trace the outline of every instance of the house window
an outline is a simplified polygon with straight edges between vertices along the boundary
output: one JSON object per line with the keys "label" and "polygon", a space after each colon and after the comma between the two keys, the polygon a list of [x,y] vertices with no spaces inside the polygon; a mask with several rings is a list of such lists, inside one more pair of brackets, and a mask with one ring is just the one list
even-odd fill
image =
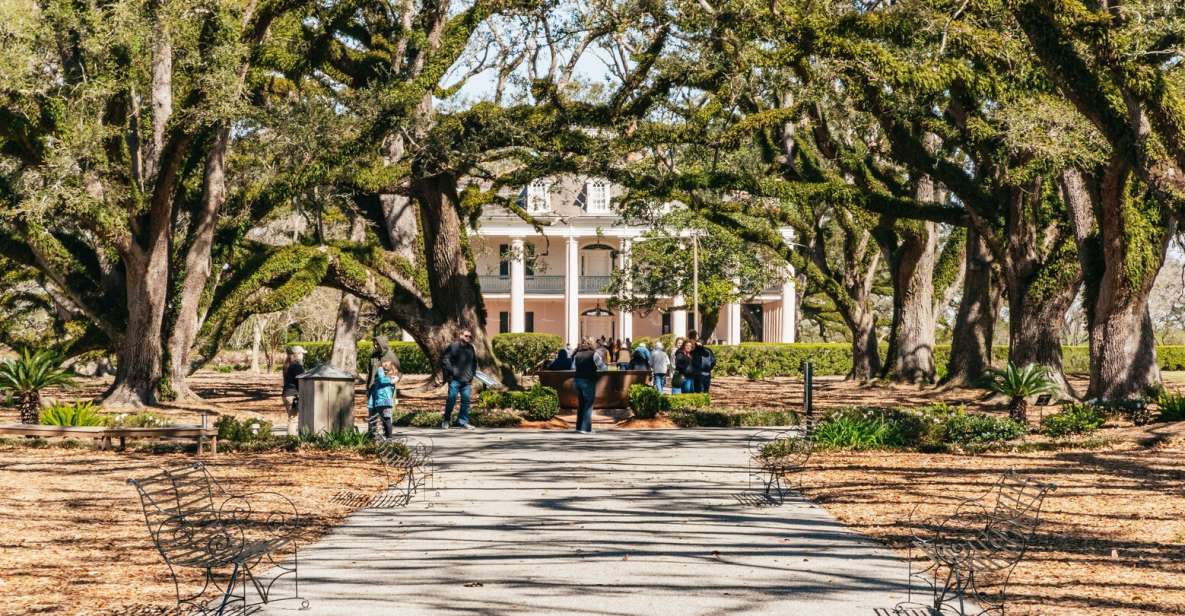
{"label": "house window", "polygon": [[[510,317],[509,312],[503,311],[499,313],[499,333],[509,333],[510,329]],[[534,313],[530,311],[525,313],[525,333],[532,333],[535,331],[534,326]]]}
{"label": "house window", "polygon": [[528,213],[533,214],[551,212],[550,197],[550,182],[544,179],[538,179],[529,183],[524,192],[524,206]]}
{"label": "house window", "polygon": [[585,206],[588,213],[610,213],[610,182],[605,179],[597,178],[587,181],[585,189]]}
{"label": "house window", "polygon": [[672,324],[671,313],[663,313],[661,321],[661,334],[670,334],[672,330],[671,322]]}
{"label": "house window", "polygon": [[[511,246],[507,244],[500,244],[498,249],[499,253],[499,277],[506,278],[510,276]],[[535,258],[536,254],[534,245],[530,243],[524,243],[524,267],[526,276],[535,276]]]}

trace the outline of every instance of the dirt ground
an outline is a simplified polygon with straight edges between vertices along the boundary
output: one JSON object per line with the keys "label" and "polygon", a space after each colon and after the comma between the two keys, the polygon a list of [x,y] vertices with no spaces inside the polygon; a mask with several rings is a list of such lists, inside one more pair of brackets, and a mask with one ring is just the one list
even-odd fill
{"label": "dirt ground", "polygon": [[1058,485],[1045,502],[1035,544],[1015,572],[1009,594],[1009,613],[1037,615],[1142,616],[1157,614],[1185,614],[1185,589],[1180,585],[1185,568],[1185,442],[1179,439],[1151,450],[1128,445],[1101,450],[1072,450],[1023,454],[999,453],[969,456],[871,452],[816,455],[802,479],[806,495],[861,532],[902,548],[911,537],[910,512],[920,503],[914,520],[951,513],[958,499],[984,493],[1004,469],[1013,469],[1031,478]]}
{"label": "dirt ground", "polygon": [[[106,452],[91,449],[35,448],[0,445],[0,567],[0,614],[153,614],[175,602],[174,587],[160,556],[151,543],[136,491],[125,480],[154,474],[159,467],[193,461],[193,456]],[[303,517],[306,541],[320,535],[354,509],[352,505],[334,502],[341,491],[372,494],[386,484],[377,463],[352,454],[302,451],[246,454],[221,454],[204,458],[215,478],[230,492],[274,491],[292,499]],[[196,590],[198,577],[191,580]]]}

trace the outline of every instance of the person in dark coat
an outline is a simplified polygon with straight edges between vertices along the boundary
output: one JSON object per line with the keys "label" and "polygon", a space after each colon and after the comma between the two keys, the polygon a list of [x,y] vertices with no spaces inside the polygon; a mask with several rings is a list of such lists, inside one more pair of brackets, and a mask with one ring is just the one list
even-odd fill
{"label": "person in dark coat", "polygon": [[689,337],[694,343],[690,355],[692,386],[692,391],[696,393],[710,393],[711,374],[716,362],[714,354],[711,349],[699,342],[694,332],[689,332]]}
{"label": "person in dark coat", "polygon": [[674,360],[674,370],[680,376],[678,387],[673,382],[672,389],[677,389],[677,393],[692,393],[694,386],[693,380],[694,376],[691,361],[691,355],[694,348],[694,342],[689,339],[684,341],[682,347],[675,353]]}
{"label": "person in dark coat", "polygon": [[459,334],[458,339],[449,345],[442,354],[442,367],[443,377],[448,386],[448,391],[441,429],[448,429],[453,409],[459,395],[460,399],[460,409],[458,417],[458,424],[465,429],[475,429],[469,422],[469,414],[472,389],[472,381],[475,377],[477,368],[476,353],[472,343],[473,335],[470,329],[462,329]]}
{"label": "person in dark coat", "polygon": [[573,370],[573,361],[568,352],[567,348],[560,348],[554,360],[549,364],[548,369],[551,370]]}
{"label": "person in dark coat", "polygon": [[578,410],[576,432],[584,434],[591,434],[591,417],[595,394],[598,372],[608,369],[596,347],[593,339],[585,337],[581,342],[573,356],[573,361],[575,369],[574,382],[578,400]]}
{"label": "person in dark coat", "polygon": [[305,354],[305,348],[298,346],[293,346],[288,349],[283,371],[282,388],[282,398],[287,416],[287,429],[289,435],[294,436],[298,434],[298,382],[296,377],[305,372],[303,361]]}

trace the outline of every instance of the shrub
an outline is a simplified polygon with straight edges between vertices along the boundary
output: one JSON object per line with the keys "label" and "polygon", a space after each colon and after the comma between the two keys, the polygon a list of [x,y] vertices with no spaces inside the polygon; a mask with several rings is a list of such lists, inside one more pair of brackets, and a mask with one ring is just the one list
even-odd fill
{"label": "shrub", "polygon": [[750,427],[795,425],[797,421],[797,415],[789,411],[757,410],[731,409],[686,408],[677,410],[673,410],[668,414],[672,422],[681,427]]}
{"label": "shrub", "polygon": [[221,415],[215,425],[218,430],[218,438],[222,441],[237,443],[245,443],[266,441],[272,438],[273,427],[271,422],[258,418],[251,418],[240,420],[230,415]]}
{"label": "shrub", "polygon": [[[488,428],[497,428],[516,427],[521,424],[523,420],[521,416],[508,411],[492,410],[488,411],[482,411],[471,414],[470,421],[474,426]],[[442,416],[436,415],[436,425],[438,425]]]}
{"label": "shrub", "polygon": [[994,444],[1016,439],[1027,434],[1028,430],[1025,425],[1010,419],[1004,419],[983,415],[959,413],[948,418],[945,422],[944,441],[958,445],[983,445]]}
{"label": "shrub", "polygon": [[539,333],[512,333],[494,335],[491,342],[494,354],[504,363],[511,367],[515,373],[522,374],[527,373],[542,361],[551,359],[564,345],[562,337],[556,335]]}
{"label": "shrub", "polygon": [[1160,408],[1160,415],[1159,419],[1162,421],[1180,421],[1185,420],[1185,395],[1167,391],[1163,391],[1157,397],[1157,402]]}
{"label": "shrub", "polygon": [[1159,418],[1159,414],[1153,411],[1144,399],[1137,399],[1127,400],[1112,400],[1101,403],[1110,414],[1123,416],[1129,419],[1134,425],[1141,426],[1154,422]]}
{"label": "shrub", "polygon": [[912,446],[922,441],[929,431],[929,423],[925,415],[908,411],[875,407],[854,407],[832,411],[815,428],[815,441],[824,447],[860,450],[864,449],[897,448]]}
{"label": "shrub", "polygon": [[1105,411],[1097,406],[1090,404],[1067,404],[1057,413],[1044,418],[1042,422],[1042,433],[1053,438],[1058,438],[1070,435],[1090,433],[1098,429],[1106,422],[1107,416]]}
{"label": "shrub", "polygon": [[662,410],[669,411],[675,411],[707,408],[711,405],[710,395],[705,393],[685,393],[683,394],[668,394],[663,396],[663,405]]}
{"label": "shrub", "polygon": [[17,408],[22,423],[36,423],[39,419],[39,413],[41,406],[41,391],[49,387],[70,385],[73,381],[69,373],[59,367],[60,359],[56,353],[46,350],[34,352],[25,347],[17,358],[0,362],[0,391],[4,393]]}
{"label": "shrub", "polygon": [[512,404],[510,392],[506,392],[490,389],[483,389],[478,395],[476,400],[474,406],[478,408],[489,409],[500,409],[511,408]]}
{"label": "shrub", "polygon": [[759,452],[759,457],[766,460],[783,458],[801,453],[803,450],[803,439],[799,437],[788,437],[774,440],[762,445]]}
{"label": "shrub", "polygon": [[644,419],[651,419],[657,416],[658,412],[663,409],[664,401],[663,394],[650,385],[634,384],[629,389],[629,405],[635,416]]}
{"label": "shrub", "polygon": [[802,344],[743,343],[735,346],[713,346],[717,361],[715,374],[727,376],[737,376],[760,373],[766,376],[801,376],[802,363],[809,359],[816,375],[844,375],[851,371],[851,346],[845,343]]}
{"label": "shrub", "polygon": [[372,445],[371,437],[364,431],[359,430],[356,426],[351,426],[339,431],[330,431],[314,434],[305,431],[298,437],[301,443],[310,445],[318,449],[333,450],[342,450],[357,449]]}
{"label": "shrub", "polygon": [[1019,368],[1010,362],[1005,369],[991,371],[989,389],[1009,398],[1010,419],[1024,424],[1027,420],[1027,397],[1058,391],[1056,385],[1050,377],[1048,367],[1037,364],[1028,364]]}
{"label": "shrub", "polygon": [[98,407],[89,401],[84,402],[64,403],[55,404],[41,411],[39,420],[42,425],[63,426],[109,426],[110,418],[99,411]]}
{"label": "shrub", "polygon": [[548,421],[554,418],[559,412],[559,401],[557,391],[553,388],[541,385],[536,385],[525,391],[511,393],[511,408],[521,413],[528,419],[532,421]]}
{"label": "shrub", "polygon": [[164,427],[172,424],[165,416],[155,413],[146,411],[132,414],[120,414],[113,417],[110,424],[114,427],[141,428],[147,428]]}
{"label": "shrub", "polygon": [[407,426],[421,428],[430,428],[439,426],[443,418],[441,411],[431,411],[422,410],[418,411],[411,411],[400,413],[397,411],[393,418],[393,424],[397,426]]}

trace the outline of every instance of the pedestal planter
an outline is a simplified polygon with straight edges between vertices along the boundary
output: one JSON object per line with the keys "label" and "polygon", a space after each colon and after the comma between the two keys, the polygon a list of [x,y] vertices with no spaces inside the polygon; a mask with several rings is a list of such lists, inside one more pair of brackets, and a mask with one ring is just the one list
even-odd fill
{"label": "pedestal planter", "polygon": [[[631,385],[649,383],[651,376],[650,372],[645,370],[615,370],[598,372],[593,409],[621,409],[628,408],[628,390]],[[538,373],[541,384],[554,388],[558,393],[561,409],[576,409],[578,405],[577,396],[574,385],[575,372],[571,370],[565,371],[544,370]]]}

